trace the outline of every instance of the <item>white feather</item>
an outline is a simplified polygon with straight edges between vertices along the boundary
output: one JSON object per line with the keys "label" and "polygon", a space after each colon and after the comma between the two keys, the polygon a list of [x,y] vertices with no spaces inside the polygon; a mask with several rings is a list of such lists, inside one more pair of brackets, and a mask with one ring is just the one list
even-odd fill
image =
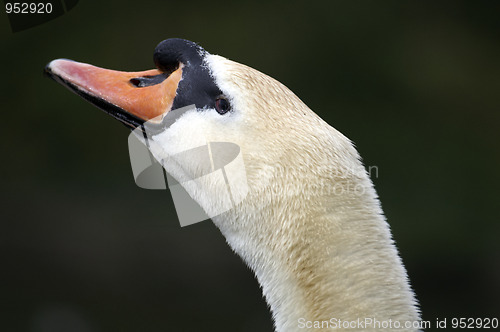
{"label": "white feather", "polygon": [[[371,318],[381,321],[418,321],[419,315],[414,295],[410,288],[406,273],[393,242],[372,183],[364,169],[357,152],[348,139],[321,119],[287,88],[279,82],[253,69],[218,56],[207,54],[205,60],[217,84],[231,103],[233,111],[223,116],[212,110],[186,113],[164,132],[153,137],[153,153],[159,160],[182,151],[212,142],[232,142],[240,146],[245,166],[245,176],[240,179],[247,182],[249,190],[245,199],[227,212],[212,219],[233,249],[255,273],[272,312],[277,332],[305,331],[299,325],[300,319],[307,321],[353,320]],[[224,189],[224,183],[217,183],[208,178],[184,188],[209,215],[219,207],[213,206],[222,203],[216,199]],[[170,161],[164,167],[181,182],[184,177],[190,178],[197,172],[196,160],[178,163]]]}

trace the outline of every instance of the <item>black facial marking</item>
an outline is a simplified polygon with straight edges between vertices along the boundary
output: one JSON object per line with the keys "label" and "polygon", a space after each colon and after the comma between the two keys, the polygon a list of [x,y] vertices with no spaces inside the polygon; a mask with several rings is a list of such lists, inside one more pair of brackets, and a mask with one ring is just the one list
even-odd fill
{"label": "black facial marking", "polygon": [[182,78],[177,89],[177,93],[173,103],[172,110],[190,105],[195,104],[198,109],[210,108],[214,109],[216,100],[222,93],[215,83],[206,66],[203,62],[205,56],[210,54],[194,42],[181,39],[167,39],[158,44],[154,53],[154,61],[158,69],[169,74],[178,68],[182,63],[183,67]]}
{"label": "black facial marking", "polygon": [[198,66],[202,64],[202,59],[200,55],[207,52],[205,50],[193,42],[176,38],[172,38],[160,42],[155,49],[153,59],[155,64],[158,69],[166,73],[170,73],[174,71],[179,67],[180,63],[186,65],[189,63],[194,66]]}

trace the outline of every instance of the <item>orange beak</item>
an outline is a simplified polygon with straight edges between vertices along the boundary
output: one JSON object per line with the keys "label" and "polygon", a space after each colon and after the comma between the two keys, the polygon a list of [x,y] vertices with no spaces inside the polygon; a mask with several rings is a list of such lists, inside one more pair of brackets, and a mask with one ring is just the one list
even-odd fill
{"label": "orange beak", "polygon": [[178,85],[182,77],[182,66],[169,74],[155,69],[141,72],[124,72],[100,68],[88,64],[62,59],[58,59],[49,63],[45,70],[47,74],[119,120],[134,128],[149,120],[164,116],[172,107]]}

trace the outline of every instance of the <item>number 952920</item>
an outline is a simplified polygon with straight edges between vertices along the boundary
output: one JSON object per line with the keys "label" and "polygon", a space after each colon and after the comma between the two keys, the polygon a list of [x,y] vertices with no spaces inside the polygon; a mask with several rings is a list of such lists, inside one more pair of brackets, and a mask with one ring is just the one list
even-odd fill
{"label": "number 952920", "polygon": [[40,2],[38,3],[30,2],[32,3],[5,3],[5,9],[7,14],[50,14],[53,9],[52,3],[49,2],[45,3]]}

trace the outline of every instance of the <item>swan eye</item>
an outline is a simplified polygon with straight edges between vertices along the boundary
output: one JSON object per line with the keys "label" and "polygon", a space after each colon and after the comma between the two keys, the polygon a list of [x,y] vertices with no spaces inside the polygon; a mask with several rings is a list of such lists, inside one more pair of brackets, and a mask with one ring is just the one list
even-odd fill
{"label": "swan eye", "polygon": [[216,99],[215,106],[217,112],[222,115],[226,113],[230,110],[230,106],[229,102],[226,98],[220,97]]}

